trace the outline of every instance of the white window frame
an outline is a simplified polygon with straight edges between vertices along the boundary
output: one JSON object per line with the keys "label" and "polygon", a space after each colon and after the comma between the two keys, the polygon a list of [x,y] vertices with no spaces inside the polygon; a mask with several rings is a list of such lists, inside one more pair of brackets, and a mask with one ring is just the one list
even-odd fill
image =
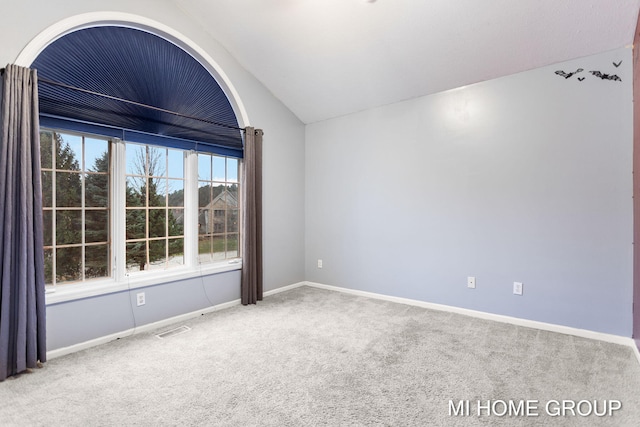
{"label": "white window frame", "polygon": [[[58,286],[56,282],[57,270],[57,250],[66,247],[79,247],[81,250],[81,273],[82,279],[76,282],[82,282],[103,280],[106,278],[92,278],[86,279],[85,262],[85,258],[86,248],[94,245],[94,243],[86,243],[86,212],[92,209],[86,206],[86,198],[85,196],[87,175],[91,174],[86,164],[85,154],[86,150],[86,139],[98,139],[106,142],[111,143],[111,139],[108,137],[69,131],[58,133],[81,138],[81,158],[79,162],[80,169],[76,171],[71,171],[65,172],[57,166],[56,161],[55,144],[55,140],[52,136],[51,155],[52,164],[42,168],[42,170],[50,173],[52,189],[51,198],[51,206],[43,206],[43,212],[47,211],[51,212],[51,222],[50,226],[51,234],[51,245],[44,245],[51,247],[53,255],[52,260],[52,280],[54,282],[46,287],[50,288],[54,288]],[[58,211],[77,211],[81,212],[81,242],[67,245],[58,243],[56,238],[57,234],[57,217]],[[80,206],[59,206],[57,202],[57,177],[59,173],[67,173],[80,175],[81,185]],[[111,219],[111,213],[112,191],[109,191],[109,205],[106,209]],[[108,233],[107,244],[110,249],[112,232],[109,228]],[[110,158],[109,185],[112,185],[111,174],[112,174]],[[44,132],[57,133],[59,132],[47,128],[43,128]],[[101,245],[106,242],[98,242]]]}
{"label": "white window frame", "polygon": [[[51,304],[138,288],[242,269],[242,258],[199,264],[198,257],[198,153],[192,150],[184,152],[184,265],[171,268],[127,273],[126,268],[125,238],[126,216],[126,157],[125,148],[126,142],[116,138],[109,138],[111,145],[111,201],[111,264],[112,268],[111,277],[54,285],[46,287],[46,303]],[[53,132],[79,134],[62,130],[42,127],[42,129]],[[83,136],[105,138],[104,136],[81,132]],[[242,173],[243,162],[239,158],[239,174]],[[241,222],[243,213],[241,204],[239,208]]]}

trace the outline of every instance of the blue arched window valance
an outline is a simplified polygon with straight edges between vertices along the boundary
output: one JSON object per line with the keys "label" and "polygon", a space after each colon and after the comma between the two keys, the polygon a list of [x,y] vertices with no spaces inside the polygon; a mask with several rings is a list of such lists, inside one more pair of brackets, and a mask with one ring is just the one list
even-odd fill
{"label": "blue arched window valance", "polygon": [[59,38],[44,49],[31,66],[38,70],[39,84],[40,121],[43,126],[82,131],[117,137],[133,142],[149,143],[183,149],[194,149],[242,158],[242,135],[233,109],[226,95],[211,74],[194,58],[179,47],[163,38],[141,30],[118,26],[100,26],[78,30]]}

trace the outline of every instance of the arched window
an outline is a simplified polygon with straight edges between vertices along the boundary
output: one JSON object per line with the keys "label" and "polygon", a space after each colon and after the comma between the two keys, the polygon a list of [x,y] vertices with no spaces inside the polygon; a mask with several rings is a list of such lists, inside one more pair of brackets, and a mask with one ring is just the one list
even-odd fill
{"label": "arched window", "polygon": [[[142,30],[119,26],[97,26],[71,32],[49,44],[33,62],[32,68],[38,69],[44,206],[46,278],[49,285],[88,281],[129,281],[166,271],[200,271],[202,267],[225,268],[239,259],[240,175],[242,152],[242,133],[228,98],[211,74],[192,56],[166,39]],[[201,220],[214,211],[216,215],[203,224]]]}
{"label": "arched window", "polygon": [[100,26],[74,31],[54,41],[39,54],[31,67],[38,69],[41,123],[47,126],[61,126],[73,130],[100,132],[134,142],[152,143],[177,148],[193,148],[242,158],[242,138],[236,117],[227,96],[210,73],[191,55],[167,40],[142,30],[116,26]]}

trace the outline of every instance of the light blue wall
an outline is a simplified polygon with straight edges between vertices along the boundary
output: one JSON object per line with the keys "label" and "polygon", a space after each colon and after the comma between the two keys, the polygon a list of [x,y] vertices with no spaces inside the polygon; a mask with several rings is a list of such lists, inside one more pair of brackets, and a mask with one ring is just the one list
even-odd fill
{"label": "light blue wall", "polygon": [[[191,40],[215,60],[234,86],[247,111],[251,126],[264,129],[263,178],[264,214],[264,289],[269,290],[304,281],[304,124],[236,61],[221,45],[172,2],[153,0],[110,0],[106,8],[104,0],[59,0],[54,2],[39,2],[35,14],[33,2],[12,2],[10,7],[5,7],[0,15],[0,26],[9,37],[4,37],[0,47],[0,66],[14,62],[22,50],[44,30],[63,19],[82,14],[107,10],[137,15],[153,20],[169,27]],[[47,307],[48,350],[53,350],[127,330],[133,327],[153,322],[239,298],[240,275],[238,271],[205,277],[205,289],[199,279],[177,282],[126,292],[117,293],[51,305]],[[135,293],[144,290],[147,302],[145,306],[131,308],[130,300],[135,300]]]}
{"label": "light blue wall", "polygon": [[[240,270],[164,284],[55,304],[48,304],[47,309],[47,349],[53,350],[130,330],[134,328],[183,314],[190,313],[223,303],[239,299],[240,295],[239,283],[240,279]],[[146,305],[141,306],[136,305],[136,296],[137,292],[145,292]]]}
{"label": "light blue wall", "polygon": [[[408,298],[631,337],[632,263],[632,86],[631,49],[623,49],[527,72],[306,126],[306,279],[314,282]],[[598,79],[589,73],[592,69],[621,76],[622,82]],[[555,70],[573,71],[581,67],[585,71],[568,79],[556,75]],[[524,282],[524,296],[512,295],[512,282]],[[476,276],[477,289],[466,289],[466,276]],[[323,259],[323,269],[316,268],[316,259]],[[623,60],[619,69],[611,63]]]}
{"label": "light blue wall", "polygon": [[[269,290],[306,280],[628,336],[631,332],[632,254],[631,156],[632,140],[631,49],[623,49],[429,96],[305,126],[201,28],[171,2],[151,0],[110,0],[108,9],[148,17],[171,27],[195,42],[217,61],[236,88],[245,105],[252,125],[265,129],[264,176],[264,212],[265,290]],[[118,293],[47,306],[49,350],[64,347],[238,298],[239,274],[232,272],[207,277],[204,285],[195,279],[145,288],[147,304],[141,308],[131,304],[137,291]],[[0,15],[0,24],[8,37],[0,45],[0,64],[12,63],[23,48],[44,29],[58,21],[77,14],[105,10],[102,0],[39,2],[36,15],[30,2],[15,2]],[[588,73],[591,69],[621,75],[624,82],[601,81]],[[583,68],[584,82],[554,75],[559,68],[567,71]],[[524,281],[524,295],[518,298],[511,293],[512,281]],[[477,290],[466,289],[466,276],[477,276]],[[324,269],[316,269],[316,259],[324,259]],[[611,63],[624,60],[617,70]]]}

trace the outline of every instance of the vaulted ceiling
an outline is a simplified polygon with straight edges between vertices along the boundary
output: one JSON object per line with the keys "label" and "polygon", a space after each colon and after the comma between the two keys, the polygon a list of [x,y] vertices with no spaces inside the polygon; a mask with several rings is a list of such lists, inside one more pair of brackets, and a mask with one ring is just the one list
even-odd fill
{"label": "vaulted ceiling", "polygon": [[251,73],[305,123],[309,123],[437,92],[630,45],[633,40],[640,0],[297,0],[173,0],[219,42]]}

